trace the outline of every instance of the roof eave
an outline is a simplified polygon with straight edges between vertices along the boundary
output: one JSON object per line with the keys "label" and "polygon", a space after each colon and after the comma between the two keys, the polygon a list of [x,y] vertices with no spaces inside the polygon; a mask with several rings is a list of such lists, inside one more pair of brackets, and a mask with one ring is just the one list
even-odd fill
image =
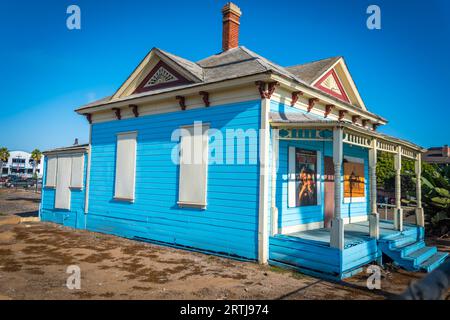
{"label": "roof eave", "polygon": [[[360,108],[356,107],[337,98],[325,93],[319,89],[305,83],[295,78],[288,77],[284,75],[277,72],[272,72],[274,75],[273,80],[280,81],[279,77],[290,81],[294,81],[296,85],[301,86],[303,90],[305,89],[313,91],[312,95],[316,96],[320,99],[325,101],[330,100],[335,103],[342,108],[347,109],[355,113],[359,113],[377,120],[379,124],[385,125],[389,122],[384,118],[378,115]],[[284,85],[295,90],[297,90],[293,84],[284,82]]]}
{"label": "roof eave", "polygon": [[270,81],[270,71],[264,71],[262,72],[229,79],[225,79],[206,83],[194,83],[186,87],[186,86],[179,87],[172,90],[138,96],[130,96],[123,98],[107,101],[97,104],[81,107],[74,110],[79,114],[88,114],[94,112],[101,111],[108,108],[125,106],[131,104],[136,104],[148,102],[148,100],[169,98],[175,95],[186,95],[198,93],[199,87],[203,90],[213,90],[218,88],[222,89],[223,88],[236,86],[236,82],[240,83],[245,82],[251,83],[258,80],[263,81],[265,80]]}

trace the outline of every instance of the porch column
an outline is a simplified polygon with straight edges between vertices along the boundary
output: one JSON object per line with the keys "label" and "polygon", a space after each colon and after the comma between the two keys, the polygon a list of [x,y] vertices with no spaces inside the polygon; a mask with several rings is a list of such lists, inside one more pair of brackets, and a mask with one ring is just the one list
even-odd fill
{"label": "porch column", "polygon": [[344,249],[344,223],[341,217],[341,206],[342,202],[341,189],[341,173],[343,158],[343,127],[337,127],[333,129],[333,152],[334,174],[334,190],[335,194],[334,205],[334,216],[331,222],[330,246],[342,250]]}
{"label": "porch column", "polygon": [[421,181],[421,153],[419,152],[416,157],[415,165],[416,181],[416,196],[417,206],[415,210],[416,216],[416,222],[418,226],[424,227],[425,226],[424,217],[424,211],[422,207],[422,202]]}
{"label": "porch column", "polygon": [[394,221],[394,227],[396,230],[403,231],[403,211],[401,207],[401,171],[402,147],[398,146],[394,161],[395,175],[395,198],[396,204],[395,203]]}
{"label": "porch column", "polygon": [[[269,251],[268,249],[269,225],[268,217],[269,209],[269,194],[268,185],[270,173],[269,172],[269,158],[270,126],[269,121],[270,101],[270,96],[264,95],[261,100],[261,116],[260,125],[259,146],[260,144],[259,153],[260,174],[259,189],[259,211],[258,244],[258,260],[260,264],[267,264]],[[262,90],[267,91],[268,87],[268,84],[262,84]]]}
{"label": "porch column", "polygon": [[276,182],[278,167],[279,145],[279,129],[273,127],[272,132],[272,150],[271,173],[272,178],[271,181],[271,213],[272,217],[271,226],[271,236],[278,234],[278,222],[279,216],[278,209],[276,205]]}
{"label": "porch column", "polygon": [[370,200],[370,206],[371,210],[369,218],[369,233],[371,237],[378,239],[379,237],[379,215],[377,211],[377,186],[376,175],[377,153],[377,141],[374,137],[372,140],[372,145],[369,151],[369,166]]}

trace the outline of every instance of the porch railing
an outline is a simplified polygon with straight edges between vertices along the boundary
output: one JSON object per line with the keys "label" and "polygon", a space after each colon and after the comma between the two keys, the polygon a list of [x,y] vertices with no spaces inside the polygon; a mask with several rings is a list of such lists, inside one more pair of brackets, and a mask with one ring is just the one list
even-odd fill
{"label": "porch railing", "polygon": [[[392,204],[382,203],[377,203],[377,207],[382,210],[379,211],[380,217],[381,219],[381,217],[385,220],[393,220],[394,218],[394,211],[396,207],[396,206]],[[405,221],[411,223],[416,223],[415,211],[416,207],[414,206],[402,206],[401,208],[403,209]],[[409,212],[413,212],[412,214],[408,214]],[[388,209],[393,209],[391,210]],[[388,216],[390,215],[391,217]]]}

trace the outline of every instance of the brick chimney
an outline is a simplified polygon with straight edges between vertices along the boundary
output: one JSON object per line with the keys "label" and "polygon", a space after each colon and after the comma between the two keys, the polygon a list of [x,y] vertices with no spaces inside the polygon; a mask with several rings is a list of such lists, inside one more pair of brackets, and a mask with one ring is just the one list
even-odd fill
{"label": "brick chimney", "polygon": [[223,29],[222,50],[225,51],[239,46],[239,29],[241,12],[239,7],[233,3],[229,2],[222,8],[223,20]]}

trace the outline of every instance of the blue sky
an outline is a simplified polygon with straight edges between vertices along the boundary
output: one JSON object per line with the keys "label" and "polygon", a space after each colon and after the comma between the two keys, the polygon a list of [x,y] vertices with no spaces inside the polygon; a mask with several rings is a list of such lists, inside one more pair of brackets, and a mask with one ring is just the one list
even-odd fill
{"label": "blue sky", "polygon": [[[76,107],[113,93],[152,47],[158,47],[191,60],[196,61],[221,50],[221,9],[226,0],[157,1],[145,0],[112,1],[108,0],[54,0],[24,1],[2,0],[0,4],[0,128],[0,146],[16,149],[31,150],[36,147],[42,150],[72,144],[74,137],[85,143],[88,138],[88,126],[85,119],[73,112]],[[380,131],[413,141],[423,146],[450,144],[450,105],[446,96],[450,82],[450,2],[445,0],[398,0],[394,1],[336,0],[311,1],[295,0],[261,1],[251,0],[235,0],[242,10],[240,43],[252,50],[281,65],[288,66],[343,54],[364,101],[370,110],[388,119],[390,123]],[[366,29],[366,9],[372,3],[381,7],[382,30],[371,30]],[[66,9],[71,3],[81,7],[81,30],[67,30],[66,25]]]}

